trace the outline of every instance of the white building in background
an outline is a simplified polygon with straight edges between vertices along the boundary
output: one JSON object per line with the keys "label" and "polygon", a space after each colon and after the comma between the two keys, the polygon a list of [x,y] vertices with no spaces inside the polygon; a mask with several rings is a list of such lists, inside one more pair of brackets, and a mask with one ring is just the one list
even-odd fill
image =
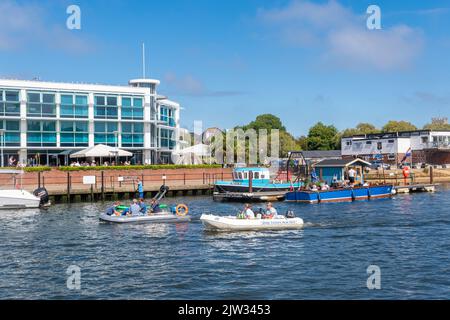
{"label": "white building in background", "polygon": [[129,81],[129,85],[125,86],[16,80],[0,79],[0,133],[3,137],[2,141],[5,163],[9,157],[14,157],[22,163],[48,165],[65,165],[69,160],[68,155],[72,152],[98,144],[105,144],[131,151],[134,155],[132,161],[136,163],[166,163],[170,162],[172,152],[179,149],[180,105],[157,94],[157,87],[161,81],[152,79],[137,79]]}
{"label": "white building in background", "polygon": [[[343,137],[341,141],[341,150],[343,158],[354,158],[358,157],[369,161],[374,160],[381,155],[384,162],[396,164],[402,161],[408,151],[411,151],[413,163],[424,163],[440,165],[446,164],[450,164],[450,131],[417,130],[413,131],[382,133],[362,135],[358,135],[347,137]],[[406,161],[411,163],[411,157]]]}

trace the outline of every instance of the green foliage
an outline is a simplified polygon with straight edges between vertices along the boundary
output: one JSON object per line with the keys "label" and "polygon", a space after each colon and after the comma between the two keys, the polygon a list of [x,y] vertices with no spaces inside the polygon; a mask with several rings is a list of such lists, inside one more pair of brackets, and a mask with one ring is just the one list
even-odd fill
{"label": "green foliage", "polygon": [[23,170],[25,172],[38,172],[51,171],[51,167],[43,166],[39,166],[35,167],[24,167]]}
{"label": "green foliage", "polygon": [[426,130],[432,130],[437,131],[441,130],[445,131],[446,130],[450,130],[450,124],[448,123],[435,121],[425,125],[424,128]]}
{"label": "green foliage", "polygon": [[408,131],[412,131],[417,130],[417,127],[411,123],[406,121],[394,121],[392,120],[382,127],[382,132],[395,132]]}
{"label": "green foliage", "polygon": [[337,142],[338,130],[332,125],[326,125],[319,121],[317,124],[310,128],[307,140],[307,144],[308,150],[333,150],[337,147]]}
{"label": "green foliage", "polygon": [[103,166],[69,167],[70,166],[63,167],[59,167],[58,170],[63,171],[82,171],[103,170],[159,170],[182,169],[200,169],[217,168],[221,168],[223,165],[216,164],[208,165],[210,164],[194,165],[173,165],[167,164],[169,165],[145,165],[123,166]]}
{"label": "green foliage", "polygon": [[267,129],[269,133],[271,129],[277,129],[281,131],[286,131],[286,129],[283,125],[281,119],[274,115],[270,114],[264,114],[256,117],[256,119],[247,125],[243,127],[244,130],[251,129],[258,130],[263,129]]}

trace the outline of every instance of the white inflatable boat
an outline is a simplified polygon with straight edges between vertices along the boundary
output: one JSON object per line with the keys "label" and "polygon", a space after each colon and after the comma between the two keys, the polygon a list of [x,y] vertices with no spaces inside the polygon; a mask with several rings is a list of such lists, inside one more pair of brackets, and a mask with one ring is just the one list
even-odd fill
{"label": "white inflatable boat", "polygon": [[200,219],[207,230],[224,231],[245,231],[268,230],[282,230],[303,228],[304,223],[301,218],[287,218],[283,216],[272,219],[239,219],[233,216],[220,216],[208,214],[203,214]]}
{"label": "white inflatable boat", "polygon": [[99,219],[106,222],[117,223],[121,224],[124,223],[169,223],[173,222],[175,223],[184,222],[188,222],[192,219],[188,215],[184,216],[180,216],[172,213],[164,212],[165,213],[160,213],[152,215],[132,216],[110,216],[104,213],[100,215]]}

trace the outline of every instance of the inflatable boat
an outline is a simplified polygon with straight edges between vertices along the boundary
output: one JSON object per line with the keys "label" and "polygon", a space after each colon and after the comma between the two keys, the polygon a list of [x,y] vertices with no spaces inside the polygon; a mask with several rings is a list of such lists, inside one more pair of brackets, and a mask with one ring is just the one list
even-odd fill
{"label": "inflatable boat", "polygon": [[200,219],[207,230],[222,231],[247,231],[270,230],[279,230],[298,229],[303,227],[304,223],[302,219],[297,217],[289,218],[282,216],[272,219],[242,219],[232,216],[220,216],[208,214],[203,214]]}
{"label": "inflatable boat", "polygon": [[166,212],[162,213],[157,213],[152,215],[132,216],[110,216],[104,213],[100,215],[99,219],[105,222],[120,223],[120,224],[125,223],[169,223],[173,222],[177,223],[182,222],[188,222],[192,219],[188,215],[182,216]]}

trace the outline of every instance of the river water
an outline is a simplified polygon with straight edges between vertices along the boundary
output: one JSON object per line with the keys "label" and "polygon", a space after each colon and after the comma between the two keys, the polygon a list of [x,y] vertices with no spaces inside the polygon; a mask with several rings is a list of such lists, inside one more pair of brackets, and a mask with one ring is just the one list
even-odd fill
{"label": "river water", "polygon": [[[276,207],[282,212],[291,209],[306,222],[305,228],[298,231],[218,233],[205,232],[201,223],[197,220],[188,224],[132,225],[114,225],[99,222],[98,215],[109,204],[105,203],[80,203],[68,205],[55,205],[47,210],[27,210],[20,212],[1,212],[0,237],[0,299],[281,299],[431,299],[450,298],[450,186],[442,186],[438,192],[409,195],[399,195],[391,199],[352,203],[324,204],[314,205],[277,203]],[[195,219],[202,213],[235,214],[242,205],[230,203],[215,203],[208,197],[167,198],[167,203],[187,203]],[[80,290],[69,290],[66,283],[68,266],[78,266],[81,271]],[[378,266],[381,272],[380,281],[381,289],[369,290],[367,284],[369,264]]]}

